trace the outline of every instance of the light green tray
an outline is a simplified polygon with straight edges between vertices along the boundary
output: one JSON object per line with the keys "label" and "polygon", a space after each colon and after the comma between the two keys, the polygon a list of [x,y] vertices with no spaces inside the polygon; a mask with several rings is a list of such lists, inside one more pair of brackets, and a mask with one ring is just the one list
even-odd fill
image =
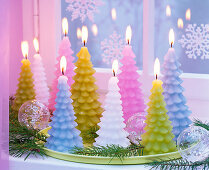
{"label": "light green tray", "polygon": [[[181,158],[179,152],[175,152],[163,154],[154,155],[140,156],[135,156],[127,158],[125,158],[121,161],[120,159],[116,158],[105,157],[93,156],[86,156],[73,154],[57,152],[49,149],[45,148],[45,151],[47,155],[58,159],[67,161],[83,163],[92,164],[100,164],[119,165],[138,164],[144,164],[152,162],[156,160],[161,161],[165,161],[173,159],[177,159]],[[46,134],[51,127],[49,127],[39,132]]]}

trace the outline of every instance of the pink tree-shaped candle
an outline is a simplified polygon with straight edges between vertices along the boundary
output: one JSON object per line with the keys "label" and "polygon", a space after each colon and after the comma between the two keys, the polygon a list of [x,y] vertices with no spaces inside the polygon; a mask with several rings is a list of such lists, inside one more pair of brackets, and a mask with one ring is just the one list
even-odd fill
{"label": "pink tree-shaped candle", "polygon": [[55,73],[55,78],[53,81],[52,87],[51,89],[49,102],[49,106],[48,106],[51,111],[54,111],[55,109],[55,107],[54,107],[56,103],[55,104],[56,95],[58,91],[57,84],[58,86],[58,80],[60,73],[60,61],[62,56],[65,56],[66,58],[68,67],[67,67],[65,75],[68,79],[68,86],[69,84],[70,88],[74,81],[72,78],[74,75],[74,70],[73,72],[74,66],[73,62],[74,58],[73,55],[72,57],[73,52],[71,48],[71,44],[68,37],[67,38],[68,28],[68,23],[67,18],[63,18],[62,22],[62,26],[64,37],[59,46],[59,52],[58,50],[59,55],[57,58],[56,68]]}
{"label": "pink tree-shaped candle", "polygon": [[132,27],[128,26],[126,32],[126,40],[128,44],[124,48],[122,53],[123,57],[120,62],[122,63],[121,72],[119,75],[119,85],[122,103],[123,110],[125,122],[126,123],[130,117],[136,113],[143,112],[144,112],[145,107],[142,90],[140,89],[141,84],[138,79],[139,79],[139,74],[137,73],[137,69],[135,59],[134,61],[135,55],[130,44],[131,36],[131,28]]}

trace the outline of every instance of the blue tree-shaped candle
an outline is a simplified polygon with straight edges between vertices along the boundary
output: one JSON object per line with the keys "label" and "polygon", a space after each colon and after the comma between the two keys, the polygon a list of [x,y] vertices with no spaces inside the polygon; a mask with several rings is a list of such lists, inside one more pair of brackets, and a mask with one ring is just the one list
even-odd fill
{"label": "blue tree-shaped candle", "polygon": [[68,78],[64,75],[64,71],[66,68],[66,60],[64,56],[61,59],[60,64],[63,75],[59,77],[58,82],[58,90],[56,101],[55,110],[53,113],[52,122],[50,123],[51,129],[47,133],[51,136],[47,139],[47,143],[45,145],[47,148],[56,151],[63,152],[67,152],[76,146],[77,147],[81,147],[83,146],[82,142],[82,138],[79,136],[80,134],[79,130],[76,129],[77,123],[74,121],[75,119],[73,108],[71,104],[72,103],[72,99],[70,98],[71,94],[69,90],[69,85],[67,84]]}
{"label": "blue tree-shaped candle", "polygon": [[166,107],[168,111],[168,116],[169,116],[173,126],[173,133],[175,136],[174,140],[178,140],[177,139],[180,133],[192,123],[189,117],[191,114],[191,112],[186,104],[186,99],[183,94],[184,88],[181,86],[182,80],[179,76],[181,75],[182,71],[180,68],[181,65],[179,61],[178,62],[178,57],[176,56],[174,48],[172,48],[173,43],[174,39],[174,34],[173,30],[170,30],[169,36],[171,47],[168,51],[164,58],[163,71],[163,84],[165,101],[167,105]]}

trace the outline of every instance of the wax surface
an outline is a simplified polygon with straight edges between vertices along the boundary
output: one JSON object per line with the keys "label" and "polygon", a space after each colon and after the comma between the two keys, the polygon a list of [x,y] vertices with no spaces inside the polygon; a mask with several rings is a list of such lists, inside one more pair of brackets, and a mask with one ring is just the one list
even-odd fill
{"label": "wax surface", "polygon": [[65,73],[65,77],[66,75],[68,79],[68,86],[69,84],[70,88],[74,81],[72,78],[74,75],[74,70],[73,72],[74,66],[73,62],[74,58],[73,55],[72,57],[73,52],[71,48],[71,44],[68,37],[64,37],[59,46],[59,52],[58,50],[59,56],[57,58],[57,62],[55,66],[55,79],[53,81],[51,91],[50,93],[49,106],[48,106],[51,111],[54,111],[55,109],[55,103],[56,95],[58,91],[57,87],[58,83],[58,79],[60,75],[60,61],[62,56],[66,56],[65,57],[67,61],[67,65]]}
{"label": "wax surface", "polygon": [[145,121],[147,125],[144,129],[146,131],[142,136],[142,145],[145,146],[144,151],[144,155],[149,155],[165,153],[176,151],[176,147],[175,143],[172,139],[175,137],[172,133],[172,128],[171,121],[168,120],[169,118],[167,114],[167,109],[165,108],[166,104],[164,100],[164,98],[162,94],[163,90],[162,85],[162,81],[160,80],[154,80],[152,83],[153,86],[151,90],[151,94],[149,98],[150,100],[148,104],[149,107],[147,111],[148,113],[146,117],[147,118]]}
{"label": "wax surface", "polygon": [[137,73],[137,69],[135,59],[134,61],[135,56],[130,45],[126,45],[122,53],[123,54],[123,58],[121,59],[121,63],[124,65],[120,68],[122,72],[119,75],[119,81],[118,85],[120,89],[122,104],[125,122],[127,122],[129,118],[133,115],[137,113],[144,112],[145,106],[144,101],[144,97],[141,88],[140,89],[141,84],[138,79],[139,79],[139,74]]}
{"label": "wax surface", "polygon": [[34,62],[32,64],[32,69],[34,81],[36,95],[36,99],[38,100],[47,106],[48,106],[49,94],[49,89],[46,80],[46,75],[44,67],[42,62],[42,58],[39,54],[35,54],[34,57]]}
{"label": "wax surface", "polygon": [[47,138],[47,143],[44,145],[49,149],[61,152],[67,152],[76,146],[77,147],[82,147],[82,140],[80,136],[80,131],[76,129],[77,123],[74,121],[75,119],[73,108],[71,104],[72,103],[72,99],[70,98],[71,94],[69,90],[69,87],[67,83],[67,77],[65,76],[60,76],[58,81],[58,91],[56,101],[55,110],[53,113],[53,117],[50,119],[52,120],[50,124],[51,128],[48,133],[51,137]]}
{"label": "wax surface", "polygon": [[103,111],[103,108],[101,108],[101,103],[98,101],[99,95],[96,91],[98,88],[95,84],[96,79],[95,79],[93,75],[95,71],[92,64],[90,60],[90,55],[87,48],[86,47],[82,47],[79,53],[77,54],[78,58],[77,62],[75,64],[76,68],[77,67],[75,70],[76,75],[73,78],[75,82],[72,86],[71,90],[72,94],[71,98],[73,99],[73,103],[76,119],[75,121],[78,123],[77,129],[81,130],[81,134],[83,141],[84,145],[91,145],[95,142],[94,138],[90,138],[90,139],[86,137],[87,131],[88,131],[92,128],[93,128],[100,122],[100,118]]}
{"label": "wax surface", "polygon": [[180,69],[181,64],[179,63],[178,58],[175,53],[175,52],[174,48],[170,48],[164,58],[163,71],[163,76],[164,74],[163,80],[164,84],[163,84],[165,101],[167,105],[166,107],[168,111],[168,115],[171,121],[172,121],[173,129],[173,133],[175,136],[174,140],[177,140],[178,137],[181,132],[188,127],[193,122],[188,118],[191,114],[191,112],[186,104],[186,99],[183,94],[184,89],[181,85],[182,81],[183,82],[180,76],[182,72]]}
{"label": "wax surface", "polygon": [[122,108],[121,103],[122,105],[121,99],[120,101],[121,96],[119,92],[119,88],[117,84],[118,83],[118,79],[117,77],[113,77],[109,80],[108,91],[108,92],[106,96],[105,105],[105,110],[102,115],[101,122],[97,125],[101,126],[97,133],[99,136],[95,139],[96,141],[94,145],[106,146],[109,145],[119,145],[125,147],[127,147],[130,143],[129,144],[129,139],[127,138],[129,134],[124,130],[125,126],[126,126],[124,122]]}
{"label": "wax surface", "polygon": [[21,71],[20,76],[18,80],[19,82],[17,86],[18,86],[17,90],[16,91],[14,103],[13,108],[14,110],[18,111],[22,104],[29,100],[35,99],[35,93],[34,84],[33,73],[31,71],[30,65],[31,65],[30,61],[28,59],[24,59],[21,61],[23,65],[21,67]]}

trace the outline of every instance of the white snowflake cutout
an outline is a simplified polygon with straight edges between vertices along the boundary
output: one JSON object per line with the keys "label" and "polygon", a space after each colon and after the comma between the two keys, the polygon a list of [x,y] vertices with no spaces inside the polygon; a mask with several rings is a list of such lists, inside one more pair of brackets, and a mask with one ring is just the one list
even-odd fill
{"label": "white snowflake cutout", "polygon": [[209,24],[204,25],[204,24],[199,25],[199,26],[196,24],[189,24],[187,28],[185,30],[185,35],[182,35],[182,39],[179,40],[179,42],[184,49],[185,47],[185,52],[188,57],[188,58],[193,59],[201,58],[202,60],[207,59],[209,59]]}
{"label": "white snowflake cutout", "polygon": [[119,35],[114,31],[112,35],[109,36],[109,39],[106,39],[101,42],[101,50],[103,51],[102,55],[103,59],[103,63],[104,62],[107,64],[112,64],[113,60],[116,59],[117,59],[119,62],[122,57],[122,52],[125,45],[125,38],[122,38],[121,35]]}
{"label": "white snowflake cutout", "polygon": [[68,7],[65,9],[73,14],[71,15],[72,19],[71,19],[72,21],[80,17],[81,22],[83,23],[85,20],[87,16],[91,22],[95,21],[94,20],[94,13],[98,13],[99,12],[98,7],[104,4],[102,0],[64,0],[68,3]]}

